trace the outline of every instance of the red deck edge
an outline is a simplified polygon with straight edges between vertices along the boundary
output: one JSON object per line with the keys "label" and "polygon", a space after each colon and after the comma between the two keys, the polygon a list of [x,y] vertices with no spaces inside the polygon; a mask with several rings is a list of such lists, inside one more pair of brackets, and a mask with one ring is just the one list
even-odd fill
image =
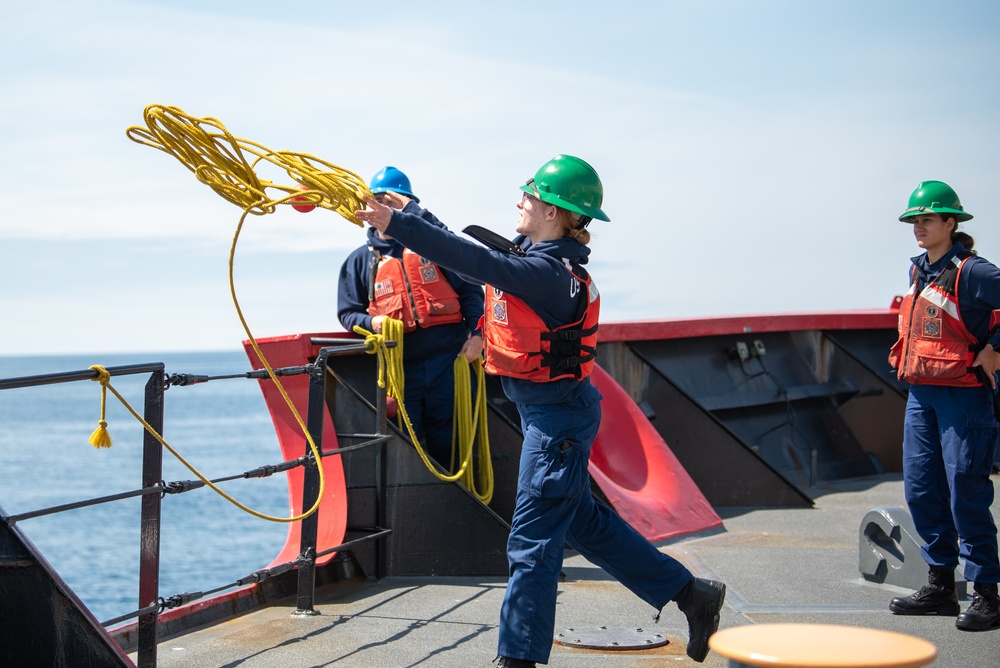
{"label": "red deck edge", "polygon": [[896,329],[899,309],[891,307],[887,309],[811,312],[780,314],[761,314],[691,318],[662,319],[658,320],[601,323],[598,336],[600,342],[611,342],[691,338],[696,337],[791,331],[866,329]]}

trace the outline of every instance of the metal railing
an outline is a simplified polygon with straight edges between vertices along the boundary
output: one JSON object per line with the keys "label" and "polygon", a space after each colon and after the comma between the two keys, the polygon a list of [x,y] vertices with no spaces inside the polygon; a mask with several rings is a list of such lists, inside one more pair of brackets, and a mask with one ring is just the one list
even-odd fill
{"label": "metal railing", "polygon": [[[297,559],[257,571],[207,591],[189,592],[163,597],[159,595],[161,502],[167,496],[189,492],[207,486],[202,480],[162,481],[162,444],[147,430],[143,430],[142,467],[142,488],[3,516],[4,522],[10,527],[27,520],[90,506],[141,497],[138,609],[102,622],[105,628],[136,618],[136,659],[139,668],[156,668],[158,618],[160,613],[229,589],[262,582],[297,568],[296,616],[318,614],[314,608],[317,559],[368,541],[376,540],[376,577],[383,577],[385,570],[384,540],[393,532],[387,527],[385,445],[388,439],[386,388],[377,387],[375,432],[363,434],[337,434],[338,439],[361,441],[350,446],[324,451],[322,447],[324,416],[327,409],[328,358],[370,352],[370,347],[356,339],[313,339],[312,344],[322,346],[314,363],[302,366],[274,369],[275,376],[309,375],[307,428],[321,457],[340,455],[363,448],[375,447],[376,525],[368,527],[348,527],[348,531],[366,535],[317,552],[319,509],[301,521],[300,552]],[[150,373],[144,392],[143,418],[156,433],[163,434],[165,389],[218,380],[239,378],[269,380],[266,369],[237,374],[213,376],[185,374],[166,375],[163,362],[110,367],[106,369],[111,377]],[[319,491],[319,467],[310,448],[302,457],[211,480],[213,484],[232,480],[262,478],[303,466],[304,470],[302,485],[302,509],[315,505]],[[33,387],[98,379],[98,370],[89,369],[0,380],[0,390]]]}

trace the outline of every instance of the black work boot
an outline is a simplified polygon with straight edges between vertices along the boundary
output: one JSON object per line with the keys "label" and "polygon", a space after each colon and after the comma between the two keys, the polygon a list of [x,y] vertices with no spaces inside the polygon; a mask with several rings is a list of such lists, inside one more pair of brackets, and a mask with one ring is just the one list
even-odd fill
{"label": "black work boot", "polygon": [[916,592],[905,597],[896,597],[890,603],[889,607],[892,613],[902,615],[913,615],[934,614],[952,616],[959,615],[960,609],[955,588],[954,569],[931,566],[929,570],[928,583]]}
{"label": "black work boot", "polygon": [[721,582],[698,578],[694,578],[682,589],[674,599],[687,618],[689,629],[688,656],[698,662],[703,662],[709,651],[708,638],[717,631],[720,621],[720,615],[726,592],[726,585]]}
{"label": "black work boot", "polygon": [[994,583],[975,583],[974,588],[973,602],[968,609],[960,614],[956,620],[957,629],[977,631],[990,629],[995,626],[1000,626],[1000,595],[998,595],[998,585]]}
{"label": "black work boot", "polygon": [[493,661],[497,664],[497,668],[535,668],[536,664],[534,661],[530,661],[528,660],[499,656]]}

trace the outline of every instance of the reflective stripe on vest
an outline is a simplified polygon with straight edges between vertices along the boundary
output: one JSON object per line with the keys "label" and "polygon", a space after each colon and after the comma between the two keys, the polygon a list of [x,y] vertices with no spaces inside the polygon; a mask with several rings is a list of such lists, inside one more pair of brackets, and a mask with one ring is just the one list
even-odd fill
{"label": "reflective stripe on vest", "polygon": [[896,370],[899,379],[911,383],[963,387],[978,386],[982,384],[971,368],[980,344],[962,322],[957,295],[960,276],[965,263],[972,257],[972,253],[959,253],[937,277],[917,293],[918,278],[915,269],[913,281],[900,306],[898,327],[899,337],[890,352],[889,361]]}

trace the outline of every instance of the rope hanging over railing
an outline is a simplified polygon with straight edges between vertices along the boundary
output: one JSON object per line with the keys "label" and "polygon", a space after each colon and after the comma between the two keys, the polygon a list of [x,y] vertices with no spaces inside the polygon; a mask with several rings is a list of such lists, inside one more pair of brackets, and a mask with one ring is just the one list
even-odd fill
{"label": "rope hanging over railing", "polygon": [[[286,518],[268,515],[255,510],[245,505],[221,489],[198,470],[191,464],[162,437],[130,404],[110,383],[110,373],[101,365],[93,365],[89,368],[96,370],[98,377],[93,380],[100,382],[102,387],[102,417],[100,430],[104,428],[107,444],[99,447],[111,447],[111,439],[106,433],[106,423],[103,418],[104,410],[104,403],[103,392],[110,391],[126,409],[143,427],[150,434],[183,465],[208,487],[237,507],[254,516],[263,519],[276,522],[291,522],[303,519],[316,510],[319,505],[319,498],[310,510],[298,516]],[[317,463],[321,465],[321,461],[315,451],[315,447],[310,437],[310,444],[313,448]],[[320,466],[320,478],[322,490],[322,467]],[[94,435],[90,438],[93,445]]]}

